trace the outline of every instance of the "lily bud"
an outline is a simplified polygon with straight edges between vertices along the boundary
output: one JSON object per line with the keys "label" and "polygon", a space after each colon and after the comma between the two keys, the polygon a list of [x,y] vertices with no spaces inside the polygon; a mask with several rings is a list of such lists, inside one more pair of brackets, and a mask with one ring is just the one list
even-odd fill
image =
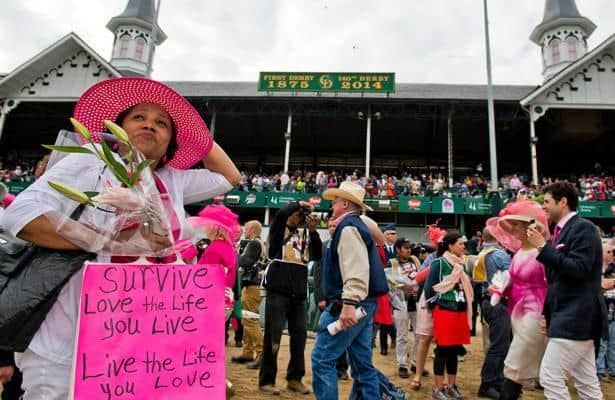
{"label": "lily bud", "polygon": [[70,120],[72,124],[78,133],[85,139],[90,142],[91,142],[91,135],[88,129],[82,124],[77,120],[74,118],[70,118]]}
{"label": "lily bud", "polygon": [[52,181],[48,181],[48,184],[54,189],[64,195],[64,196],[81,204],[90,204],[92,203],[89,197],[83,192],[61,183]]}
{"label": "lily bud", "polygon": [[116,124],[112,121],[108,120],[104,120],[103,122],[104,124],[115,137],[119,140],[124,143],[130,143],[129,138],[126,132],[123,128]]}

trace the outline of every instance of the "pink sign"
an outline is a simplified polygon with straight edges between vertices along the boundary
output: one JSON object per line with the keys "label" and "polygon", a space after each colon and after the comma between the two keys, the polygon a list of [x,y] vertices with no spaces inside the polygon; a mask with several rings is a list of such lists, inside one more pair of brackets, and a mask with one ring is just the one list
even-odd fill
{"label": "pink sign", "polygon": [[220,265],[172,265],[100,264],[90,263],[85,268],[82,287],[79,326],[73,374],[73,397],[78,400],[117,399],[225,399],[224,311],[224,272]]}

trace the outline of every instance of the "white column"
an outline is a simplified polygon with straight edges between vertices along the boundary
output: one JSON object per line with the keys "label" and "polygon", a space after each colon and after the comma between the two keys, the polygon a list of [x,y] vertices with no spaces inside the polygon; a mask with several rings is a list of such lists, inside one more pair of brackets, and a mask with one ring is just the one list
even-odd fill
{"label": "white column", "polygon": [[536,136],[535,129],[535,124],[534,113],[532,110],[530,113],[530,140],[531,162],[532,176],[532,180],[535,185],[539,185],[538,179],[537,162],[537,142],[538,140]]}
{"label": "white column", "polygon": [[370,166],[371,144],[371,120],[372,118],[370,106],[368,106],[367,120],[366,135],[366,144],[365,173],[366,179],[369,179],[370,173]]}
{"label": "white column", "polygon": [[451,108],[448,115],[448,174],[449,188],[452,188],[454,184],[453,167],[453,128],[452,123],[453,109]]}
{"label": "white column", "polygon": [[269,226],[270,210],[270,209],[267,205],[265,208],[265,212],[264,221],[263,225],[268,226]]}
{"label": "white column", "polygon": [[290,108],[289,110],[287,124],[287,130],[284,135],[286,142],[284,162],[284,171],[282,172],[288,172],[289,166],[290,147],[291,143],[292,118],[292,114]]}

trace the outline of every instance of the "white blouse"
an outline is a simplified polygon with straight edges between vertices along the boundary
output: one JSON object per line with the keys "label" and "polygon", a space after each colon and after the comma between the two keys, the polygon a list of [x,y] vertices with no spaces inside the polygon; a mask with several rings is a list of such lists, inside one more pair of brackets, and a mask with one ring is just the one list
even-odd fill
{"label": "white blouse", "polygon": [[[104,168],[103,163],[91,154],[71,154],[62,159],[16,198],[11,205],[0,218],[0,227],[15,236],[31,221],[37,217],[51,211],[58,211],[67,216],[77,207],[77,203],[63,196],[48,185],[49,180],[60,182],[84,191],[101,191],[104,185],[99,176],[104,169],[103,177],[112,181],[116,181],[109,170]],[[72,365],[81,290],[82,269],[69,280],[61,291],[56,302],[51,309],[29,346],[30,350],[45,358],[64,365]],[[184,205],[208,199],[230,190],[232,186],[223,175],[205,169],[195,170],[180,170],[168,167],[163,167],[156,172],[166,187],[172,202],[179,221],[184,222],[186,217]],[[106,213],[87,206],[78,220],[90,224],[104,223]],[[98,262],[108,262],[109,258],[98,256]]]}

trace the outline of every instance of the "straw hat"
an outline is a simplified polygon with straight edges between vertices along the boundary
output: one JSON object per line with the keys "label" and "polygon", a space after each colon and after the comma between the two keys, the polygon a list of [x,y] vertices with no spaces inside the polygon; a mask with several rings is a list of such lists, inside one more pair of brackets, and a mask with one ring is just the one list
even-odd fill
{"label": "straw hat", "polygon": [[176,139],[178,147],[172,159],[167,162],[168,166],[178,169],[187,169],[201,160],[208,154],[214,143],[207,126],[196,109],[181,95],[167,85],[147,78],[131,77],[124,77],[104,80],[90,87],[80,98],[75,107],[73,117],[86,126],[98,141],[96,134],[104,131],[103,120],[115,121],[120,113],[138,104],[149,103],[159,105],[169,114],[175,125],[176,131]]}
{"label": "straw hat", "polygon": [[333,200],[336,198],[342,198],[351,202],[359,206],[365,210],[372,211],[374,210],[363,202],[365,194],[365,189],[355,183],[349,181],[345,181],[341,183],[340,188],[332,188],[328,189],[323,192],[323,197],[327,200]]}

